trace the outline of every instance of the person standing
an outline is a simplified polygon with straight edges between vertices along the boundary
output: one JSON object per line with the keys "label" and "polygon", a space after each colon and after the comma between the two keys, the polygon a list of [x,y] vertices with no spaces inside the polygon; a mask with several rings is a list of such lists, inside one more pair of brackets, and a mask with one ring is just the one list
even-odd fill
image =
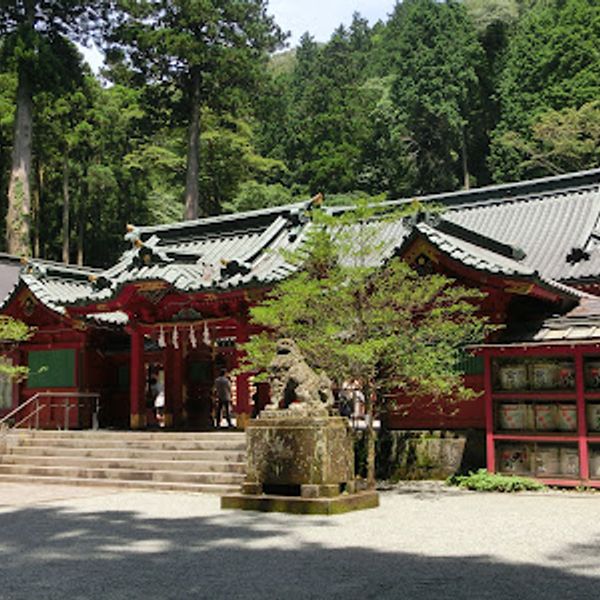
{"label": "person standing", "polygon": [[221,369],[219,376],[215,380],[214,385],[217,402],[216,419],[216,427],[219,428],[220,426],[223,413],[227,421],[228,427],[232,428],[230,407],[231,403],[231,383],[228,377],[225,369]]}
{"label": "person standing", "polygon": [[150,383],[150,392],[153,399],[153,405],[154,403],[156,421],[160,428],[165,428],[165,398],[164,385],[157,378],[153,377]]}

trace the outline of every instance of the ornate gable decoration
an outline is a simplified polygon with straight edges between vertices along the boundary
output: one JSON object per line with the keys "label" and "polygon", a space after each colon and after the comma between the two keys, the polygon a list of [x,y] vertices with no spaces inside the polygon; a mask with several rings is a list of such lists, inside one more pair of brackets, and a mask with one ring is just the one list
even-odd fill
{"label": "ornate gable decoration", "polygon": [[190,307],[186,307],[181,309],[171,317],[173,321],[200,321],[204,319],[202,313]]}
{"label": "ornate gable decoration", "polygon": [[146,299],[150,302],[155,305],[159,304],[169,292],[170,287],[167,283],[160,281],[150,281],[148,282],[140,282],[135,284],[136,291],[138,295]]}

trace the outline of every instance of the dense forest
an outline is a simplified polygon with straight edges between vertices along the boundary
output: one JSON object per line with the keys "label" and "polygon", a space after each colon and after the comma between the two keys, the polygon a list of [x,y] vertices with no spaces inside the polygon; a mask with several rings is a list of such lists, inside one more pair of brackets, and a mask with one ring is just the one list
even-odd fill
{"label": "dense forest", "polygon": [[[285,49],[286,35],[273,20],[265,0],[144,0],[140,1],[0,0],[0,203],[6,224],[5,251],[97,266],[109,264],[120,253],[125,223],[159,223],[289,203],[322,191],[328,203],[347,203],[358,197],[406,197],[579,170],[600,166],[600,3],[596,0],[406,0],[396,3],[386,21],[370,24],[357,13],[350,24],[336,29],[327,43],[318,43],[306,32],[295,49]],[[106,62],[98,76],[93,74],[76,47],[93,41],[105,51]]]}

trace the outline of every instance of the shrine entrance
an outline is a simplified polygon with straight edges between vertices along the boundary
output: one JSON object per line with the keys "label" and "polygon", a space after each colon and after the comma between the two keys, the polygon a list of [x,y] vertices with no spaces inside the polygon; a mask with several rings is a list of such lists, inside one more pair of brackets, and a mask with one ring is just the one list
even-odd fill
{"label": "shrine entrance", "polygon": [[[208,429],[213,427],[213,383],[221,369],[231,372],[238,367],[243,353],[241,345],[248,340],[251,330],[248,321],[248,308],[251,302],[246,291],[236,291],[213,294],[203,293],[183,294],[164,281],[145,281],[125,285],[109,302],[83,307],[72,307],[73,314],[84,310],[86,315],[96,312],[121,311],[128,319],[123,331],[129,336],[128,352],[129,382],[129,425],[133,430],[163,425],[165,429],[176,428]],[[250,415],[248,375],[241,374],[231,378],[233,410],[237,414]],[[154,378],[165,391],[164,420],[157,421],[154,400],[156,393],[151,390]]]}
{"label": "shrine entrance", "polygon": [[[229,319],[216,319],[211,321],[188,323],[163,323],[146,327],[131,332],[130,375],[130,426],[135,429],[152,427],[205,430],[215,428],[213,388],[215,379],[223,369],[230,373],[238,367],[241,355],[239,329],[237,323]],[[249,415],[251,411],[248,400],[248,375],[242,374],[231,377],[233,411],[238,414],[243,413]],[[165,391],[164,420],[160,414],[158,420],[154,403],[157,388]]]}

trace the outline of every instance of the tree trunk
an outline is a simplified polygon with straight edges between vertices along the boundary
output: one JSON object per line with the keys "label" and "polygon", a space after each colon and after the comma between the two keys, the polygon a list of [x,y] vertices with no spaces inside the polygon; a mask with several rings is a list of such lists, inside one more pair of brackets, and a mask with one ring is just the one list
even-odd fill
{"label": "tree trunk", "polygon": [[43,179],[43,165],[37,160],[36,177],[36,184],[34,193],[32,193],[33,234],[33,257],[40,258],[40,224],[41,222],[40,215],[43,193],[44,180]]}
{"label": "tree trunk", "polygon": [[63,161],[63,178],[62,182],[63,190],[63,201],[62,224],[63,241],[62,246],[62,260],[65,264],[69,264],[70,252],[70,225],[69,221],[70,215],[70,200],[69,177],[69,166],[68,155],[66,152]]}
{"label": "tree trunk", "polygon": [[463,185],[465,190],[470,190],[470,177],[468,169],[468,158],[467,151],[466,138],[464,129],[462,130],[461,141],[462,167],[463,173]]}
{"label": "tree trunk", "polygon": [[373,421],[374,421],[374,406],[372,395],[372,387],[368,386],[364,391],[365,397],[365,407],[366,429],[365,428],[367,455],[366,459],[367,473],[367,489],[375,489],[376,484],[375,469],[375,459],[376,455],[375,448],[375,434]]}
{"label": "tree trunk", "polygon": [[85,204],[82,196],[80,199],[79,210],[78,234],[77,239],[77,265],[83,266],[84,262],[84,246],[85,224],[86,215]]}
{"label": "tree trunk", "polygon": [[30,232],[31,191],[30,187],[33,113],[32,84],[25,68],[19,69],[12,161],[8,193],[8,207],[6,219],[6,231],[7,251],[12,254],[23,256],[31,255]]}
{"label": "tree trunk", "polygon": [[199,123],[200,105],[200,72],[195,68],[192,72],[192,87],[191,102],[190,121],[188,131],[187,163],[185,197],[185,209],[184,218],[187,220],[197,219],[199,214],[199,131],[200,127]]}

